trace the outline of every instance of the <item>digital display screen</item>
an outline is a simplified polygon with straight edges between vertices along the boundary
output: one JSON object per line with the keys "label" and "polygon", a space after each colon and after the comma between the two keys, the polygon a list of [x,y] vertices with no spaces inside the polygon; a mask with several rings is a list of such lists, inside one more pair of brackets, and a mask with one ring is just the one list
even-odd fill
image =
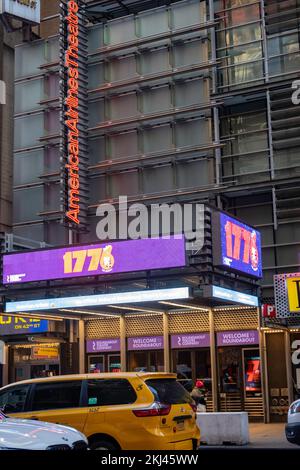
{"label": "digital display screen", "polygon": [[3,315],[0,315],[0,337],[2,336],[22,334],[29,334],[45,332],[49,331],[49,324],[48,320],[33,318],[32,319],[19,317],[15,317]]}
{"label": "digital display screen", "polygon": [[261,393],[262,389],[261,384],[261,364],[260,357],[251,357],[245,358],[245,389],[247,396],[251,396],[252,394]]}
{"label": "digital display screen", "polygon": [[45,310],[69,308],[78,308],[88,306],[105,306],[115,304],[137,303],[150,302],[179,299],[186,299],[190,297],[190,290],[186,287],[177,288],[123,292],[84,296],[58,298],[25,300],[26,301],[7,302],[5,306],[6,312],[13,313],[22,311],[23,312],[40,311]]}
{"label": "digital display screen", "polygon": [[111,274],[140,271],[182,267],[186,266],[185,240],[183,236],[134,240],[81,246],[72,246],[55,249],[15,253],[3,256],[3,284],[10,285],[37,281],[61,279],[90,276],[100,276]]}
{"label": "digital display screen", "polygon": [[214,264],[228,270],[239,272],[252,277],[258,278],[262,278],[262,266],[261,237],[260,232],[249,226],[223,213],[216,213],[213,218],[213,234]]}

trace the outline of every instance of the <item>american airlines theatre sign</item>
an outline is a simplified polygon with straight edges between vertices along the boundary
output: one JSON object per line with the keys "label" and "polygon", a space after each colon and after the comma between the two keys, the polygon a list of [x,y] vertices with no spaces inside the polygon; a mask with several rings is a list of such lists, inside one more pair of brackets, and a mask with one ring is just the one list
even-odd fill
{"label": "american airlines theatre sign", "polygon": [[87,203],[87,185],[86,181],[87,173],[87,93],[86,87],[87,75],[87,35],[85,23],[84,4],[78,0],[74,0],[61,3],[60,53],[61,67],[61,86],[60,95],[62,108],[61,117],[61,125],[62,129],[61,142],[61,207],[64,217],[64,221],[70,226],[84,229]]}

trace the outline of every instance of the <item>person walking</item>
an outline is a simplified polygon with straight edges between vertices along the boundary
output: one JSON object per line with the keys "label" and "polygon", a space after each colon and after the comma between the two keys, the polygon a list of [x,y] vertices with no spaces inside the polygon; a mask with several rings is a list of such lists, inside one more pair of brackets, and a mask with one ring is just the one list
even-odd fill
{"label": "person walking", "polygon": [[191,393],[191,396],[194,400],[197,406],[197,411],[200,412],[206,412],[206,389],[203,381],[201,380],[196,380],[195,386],[194,387]]}

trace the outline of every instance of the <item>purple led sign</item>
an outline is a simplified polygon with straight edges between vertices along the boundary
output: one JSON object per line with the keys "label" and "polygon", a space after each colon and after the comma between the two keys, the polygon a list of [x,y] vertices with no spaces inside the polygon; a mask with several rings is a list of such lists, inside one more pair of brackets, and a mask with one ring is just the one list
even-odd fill
{"label": "purple led sign", "polygon": [[244,331],[229,331],[221,332],[217,333],[217,346],[229,346],[250,345],[254,345],[259,344],[259,335],[257,330],[248,330]]}
{"label": "purple led sign", "polygon": [[163,349],[164,347],[164,341],[163,336],[149,336],[145,337],[138,337],[128,338],[128,351],[143,350],[154,350]]}
{"label": "purple led sign", "polygon": [[172,335],[171,338],[171,348],[174,349],[192,348],[205,347],[209,347],[210,345],[210,337],[209,333],[195,333],[193,334]]}
{"label": "purple led sign", "polygon": [[146,239],[96,244],[84,246],[67,247],[56,249],[33,251],[22,253],[17,253],[3,256],[3,284],[12,284],[28,282],[100,275],[159,269],[182,267],[186,265],[185,241],[183,236],[177,236],[168,238]]}
{"label": "purple led sign", "polygon": [[103,352],[119,352],[120,350],[120,339],[95,339],[93,340],[88,340],[86,343],[86,352],[88,353]]}

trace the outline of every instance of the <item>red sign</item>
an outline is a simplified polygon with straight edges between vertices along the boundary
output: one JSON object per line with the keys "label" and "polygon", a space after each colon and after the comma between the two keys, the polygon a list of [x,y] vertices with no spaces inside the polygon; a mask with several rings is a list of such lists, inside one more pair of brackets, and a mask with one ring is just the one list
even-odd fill
{"label": "red sign", "polygon": [[276,309],[274,305],[264,304],[262,306],[262,316],[265,318],[275,318],[276,316]]}
{"label": "red sign", "polygon": [[68,1],[68,15],[66,19],[68,27],[68,33],[67,42],[68,46],[65,55],[65,66],[68,72],[67,91],[67,97],[65,101],[66,108],[65,115],[65,124],[68,129],[68,136],[67,140],[68,150],[68,163],[66,166],[68,173],[68,205],[66,215],[69,220],[79,225],[80,204],[80,189],[79,166],[80,162],[79,153],[79,131],[78,127],[79,121],[79,100],[78,96],[79,84],[79,25],[79,21],[78,14],[79,8],[77,0]]}

